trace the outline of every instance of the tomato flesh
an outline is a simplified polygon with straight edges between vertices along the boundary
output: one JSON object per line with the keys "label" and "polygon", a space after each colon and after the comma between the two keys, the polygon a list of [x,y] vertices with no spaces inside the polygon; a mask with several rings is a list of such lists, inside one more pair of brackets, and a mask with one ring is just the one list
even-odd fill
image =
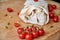
{"label": "tomato flesh", "polygon": [[21,25],[18,23],[14,23],[15,28],[16,27],[19,27]]}

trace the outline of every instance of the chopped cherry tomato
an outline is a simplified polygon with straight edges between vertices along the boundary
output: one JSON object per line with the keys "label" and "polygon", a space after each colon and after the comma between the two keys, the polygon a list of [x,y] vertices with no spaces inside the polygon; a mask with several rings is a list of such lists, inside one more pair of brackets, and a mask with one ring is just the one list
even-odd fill
{"label": "chopped cherry tomato", "polygon": [[53,20],[54,22],[58,22],[58,16],[54,16]]}
{"label": "chopped cherry tomato", "polygon": [[37,38],[38,36],[38,32],[36,31],[37,32],[34,31],[32,32],[33,38]]}
{"label": "chopped cherry tomato", "polygon": [[38,2],[38,0],[34,0],[34,2]]}
{"label": "chopped cherry tomato", "polygon": [[26,34],[26,38],[25,36],[26,40],[32,40],[33,38],[32,34]]}
{"label": "chopped cherry tomato", "polygon": [[13,12],[13,9],[11,8],[7,8],[8,13],[9,12]]}
{"label": "chopped cherry tomato", "polygon": [[18,23],[14,23],[15,28],[16,27],[19,27],[21,25]]}
{"label": "chopped cherry tomato", "polygon": [[55,9],[57,8],[56,5],[52,5],[52,8]]}
{"label": "chopped cherry tomato", "polygon": [[39,29],[38,31],[40,36],[43,36],[45,33],[43,29]]}
{"label": "chopped cherry tomato", "polygon": [[17,30],[18,34],[22,33],[23,32],[23,28],[18,28]]}
{"label": "chopped cherry tomato", "polygon": [[24,39],[25,39],[25,33],[21,33],[20,35],[19,33],[19,38]]}
{"label": "chopped cherry tomato", "polygon": [[49,16],[51,19],[54,18],[54,13],[50,12],[49,11]]}

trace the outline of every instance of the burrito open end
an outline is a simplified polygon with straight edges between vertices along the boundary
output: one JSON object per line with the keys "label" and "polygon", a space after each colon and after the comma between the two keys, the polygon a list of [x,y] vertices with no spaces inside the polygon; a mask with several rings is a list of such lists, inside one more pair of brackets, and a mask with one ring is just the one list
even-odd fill
{"label": "burrito open end", "polygon": [[24,7],[21,11],[19,15],[19,16],[23,22],[24,21],[26,23],[28,23],[40,25],[44,25],[48,23],[49,22],[49,18],[48,7],[48,3],[44,0],[38,0],[38,2],[34,2],[34,0],[26,0],[25,4],[24,2]]}

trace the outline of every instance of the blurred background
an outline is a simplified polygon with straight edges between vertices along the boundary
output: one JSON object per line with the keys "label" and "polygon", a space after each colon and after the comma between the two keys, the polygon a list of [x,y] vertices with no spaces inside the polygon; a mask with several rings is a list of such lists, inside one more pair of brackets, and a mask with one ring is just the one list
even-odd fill
{"label": "blurred background", "polygon": [[[59,3],[60,3],[60,0],[46,0],[49,1],[55,1]],[[0,0],[0,2],[5,2],[10,0]]]}
{"label": "blurred background", "polygon": [[[52,0],[53,1],[60,3],[60,0]],[[51,0],[47,0],[50,1],[51,1]]]}

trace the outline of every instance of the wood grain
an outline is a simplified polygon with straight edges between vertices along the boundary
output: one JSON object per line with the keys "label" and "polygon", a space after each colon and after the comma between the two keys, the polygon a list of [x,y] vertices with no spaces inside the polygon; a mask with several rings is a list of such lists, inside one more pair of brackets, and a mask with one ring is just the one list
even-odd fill
{"label": "wood grain", "polygon": [[[19,18],[18,13],[20,13],[20,12],[24,5],[23,5],[25,1],[26,0],[9,0],[5,2],[1,2],[0,5],[0,40],[22,40],[18,38],[17,29],[18,28],[14,27],[14,23],[17,22],[23,27],[30,26],[33,24],[27,24],[23,22],[21,22],[23,21]],[[59,37],[60,39],[60,4],[52,1],[47,1],[48,3],[57,5],[57,9],[54,11],[59,17],[59,22],[57,23],[53,23],[55,22],[51,21],[46,25],[44,25],[44,29],[46,33],[44,36],[34,39],[35,40],[60,40]],[[11,8],[15,11],[10,13],[7,11],[7,8]],[[50,26],[55,26],[52,28],[50,28]],[[8,29],[5,28],[7,25]],[[9,16],[4,16],[7,14]],[[35,26],[39,26],[40,27],[39,25],[35,25]],[[10,23],[10,25],[7,24]]]}

